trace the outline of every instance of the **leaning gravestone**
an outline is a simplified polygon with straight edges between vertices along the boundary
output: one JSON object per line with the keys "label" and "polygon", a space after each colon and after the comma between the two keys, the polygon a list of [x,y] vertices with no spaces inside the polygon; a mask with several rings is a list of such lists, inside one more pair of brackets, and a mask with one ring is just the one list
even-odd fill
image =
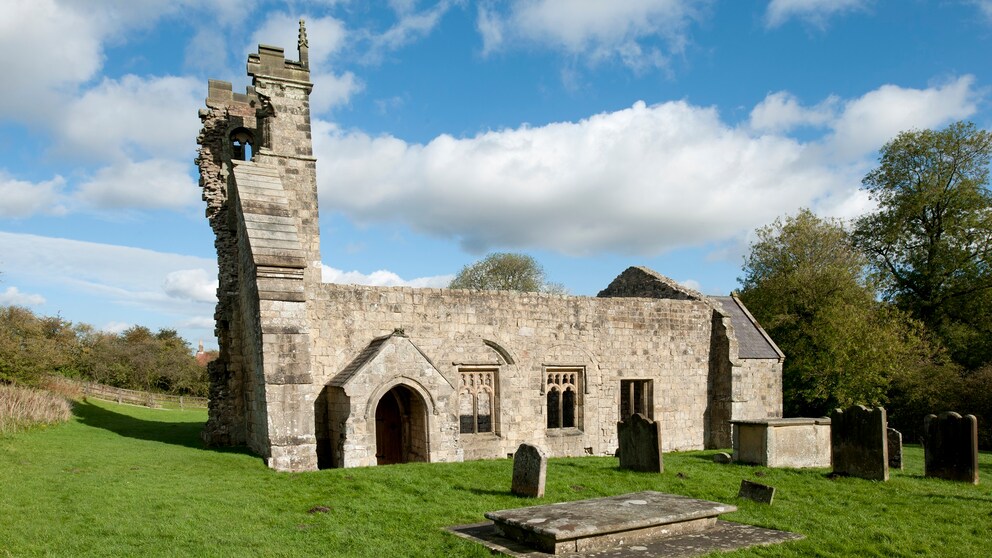
{"label": "leaning gravestone", "polygon": [[902,435],[898,430],[891,428],[887,428],[888,463],[890,469],[903,469],[902,458]]}
{"label": "leaning gravestone", "polygon": [[874,480],[887,481],[889,477],[888,448],[886,411],[883,407],[869,408],[862,406],[852,406],[845,410],[837,409],[831,414],[831,459],[834,473]]}
{"label": "leaning gravestone", "polygon": [[664,468],[661,447],[661,438],[660,423],[651,420],[638,413],[625,420],[617,423],[619,443],[619,468],[645,472],[663,472]]}
{"label": "leaning gravestone", "polygon": [[775,488],[770,486],[742,479],[738,495],[739,498],[743,498],[760,503],[771,504],[773,500],[775,492]]}
{"label": "leaning gravestone", "polygon": [[538,498],[543,497],[545,489],[547,458],[546,454],[538,447],[525,443],[520,445],[514,455],[512,483],[511,489],[512,493],[521,496]]}
{"label": "leaning gravestone", "polygon": [[925,476],[979,484],[977,454],[977,418],[972,415],[962,416],[954,412],[945,412],[938,416],[931,414],[924,418],[924,426]]}

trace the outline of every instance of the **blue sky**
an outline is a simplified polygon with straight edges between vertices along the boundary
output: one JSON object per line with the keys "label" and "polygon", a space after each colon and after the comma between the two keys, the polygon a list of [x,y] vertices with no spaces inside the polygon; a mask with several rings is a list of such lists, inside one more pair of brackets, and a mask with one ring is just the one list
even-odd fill
{"label": "blue sky", "polygon": [[262,2],[227,0],[5,0],[0,16],[0,72],[5,80],[0,104],[0,304],[15,304],[115,332],[134,324],[177,329],[194,344],[201,338],[211,347],[216,257],[192,161],[207,78],[231,80],[240,91],[247,83],[244,60],[259,42],[285,47],[294,57],[298,18],[307,19],[313,86],[312,100],[325,281],[442,286],[463,266],[494,250],[528,252],[575,295],[594,295],[629,265],[644,265],[709,294],[725,294],[734,289],[753,230],[806,206],[823,216],[850,219],[873,209],[859,185],[883,144],[903,129],[937,127],[962,119],[990,128],[992,0],[658,0],[360,1]]}

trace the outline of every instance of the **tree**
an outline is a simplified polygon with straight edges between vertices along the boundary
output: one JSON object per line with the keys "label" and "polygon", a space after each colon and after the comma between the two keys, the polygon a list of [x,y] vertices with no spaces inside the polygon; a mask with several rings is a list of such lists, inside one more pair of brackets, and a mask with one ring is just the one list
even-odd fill
{"label": "tree", "polygon": [[839,222],[820,218],[804,208],[798,214],[757,230],[757,238],[745,260],[740,297],[786,355],[783,370],[785,409],[787,415],[823,415],[833,407],[857,404],[877,405],[885,401],[888,387],[893,378],[927,359],[928,348],[917,326],[901,312],[884,306],[876,300],[874,287],[866,273],[867,260],[851,243],[848,235]]}
{"label": "tree", "polygon": [[510,253],[491,253],[482,260],[465,266],[451,282],[449,288],[485,290],[511,290],[529,292],[540,292],[566,293],[564,288],[561,284],[547,282],[543,268],[533,257],[524,254]]}
{"label": "tree", "polygon": [[878,205],[878,211],[858,219],[853,240],[868,256],[881,284],[884,295],[938,334],[951,351],[955,360],[972,369],[992,361],[992,325],[987,318],[992,307],[992,193],[989,189],[989,164],[992,153],[992,134],[965,122],[957,122],[942,130],[904,131],[881,149],[879,166],[864,176],[863,186]]}

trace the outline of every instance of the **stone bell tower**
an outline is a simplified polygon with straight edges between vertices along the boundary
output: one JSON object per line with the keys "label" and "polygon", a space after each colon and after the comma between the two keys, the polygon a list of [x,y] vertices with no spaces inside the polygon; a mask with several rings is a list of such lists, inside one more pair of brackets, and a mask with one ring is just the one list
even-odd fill
{"label": "stone bell tower", "polygon": [[208,368],[211,381],[209,419],[202,436],[210,445],[247,445],[276,470],[316,470],[310,326],[313,311],[307,295],[321,279],[315,159],[312,150],[309,96],[311,89],[306,31],[301,19],[298,47],[299,60],[286,60],[283,48],[261,45],[248,57],[247,72],[253,81],[244,94],[234,93],[231,83],[209,80],[206,107],[199,112],[203,127],[198,137],[200,181],[217,252],[219,273],[218,300],[215,317],[220,356]]}

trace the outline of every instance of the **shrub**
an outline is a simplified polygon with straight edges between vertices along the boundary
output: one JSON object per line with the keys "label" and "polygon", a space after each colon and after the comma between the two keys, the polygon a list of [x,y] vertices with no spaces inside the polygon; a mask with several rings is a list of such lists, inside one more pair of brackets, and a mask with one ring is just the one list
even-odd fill
{"label": "shrub", "polygon": [[34,426],[42,425],[55,424],[68,421],[72,414],[70,402],[64,397],[42,390],[0,384],[0,435],[5,435]]}

